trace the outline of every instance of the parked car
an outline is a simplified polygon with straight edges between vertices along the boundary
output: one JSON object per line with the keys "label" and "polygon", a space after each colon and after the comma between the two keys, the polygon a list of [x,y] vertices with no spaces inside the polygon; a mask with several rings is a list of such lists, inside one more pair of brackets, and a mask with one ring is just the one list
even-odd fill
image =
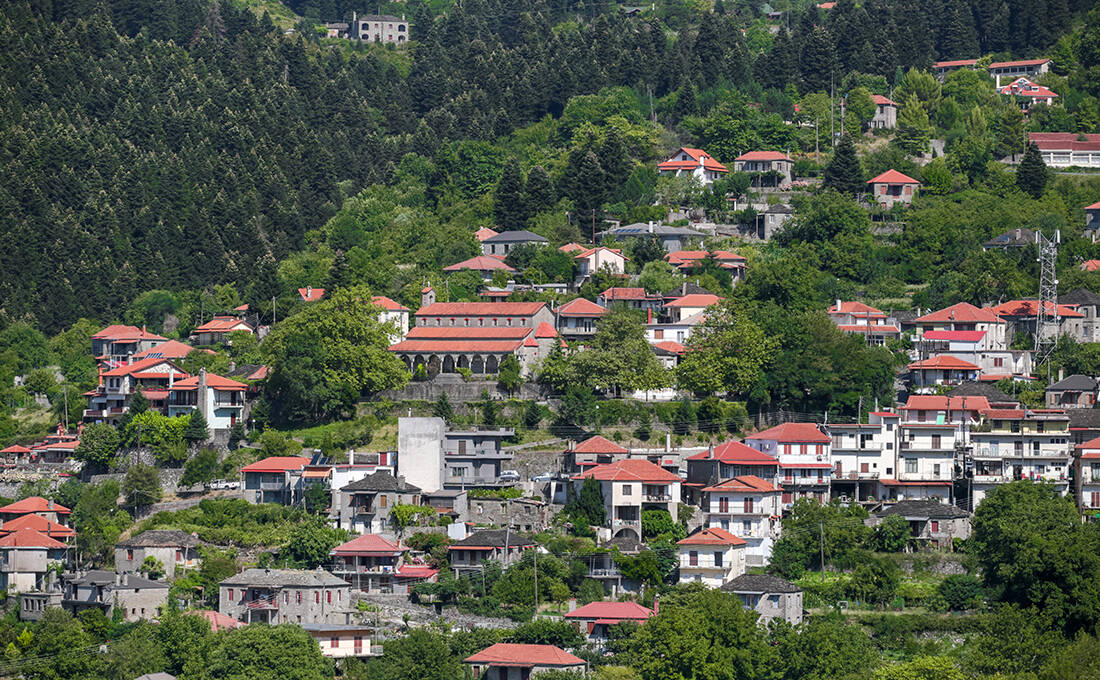
{"label": "parked car", "polygon": [[220,479],[218,480],[214,480],[207,484],[207,488],[210,490],[225,490],[238,489],[240,488],[240,484],[239,480],[228,480]]}
{"label": "parked car", "polygon": [[554,475],[550,473],[544,473],[532,477],[531,480],[533,482],[549,482],[554,480]]}
{"label": "parked car", "polygon": [[518,482],[522,480],[517,470],[503,470],[499,477],[499,481],[504,482]]}

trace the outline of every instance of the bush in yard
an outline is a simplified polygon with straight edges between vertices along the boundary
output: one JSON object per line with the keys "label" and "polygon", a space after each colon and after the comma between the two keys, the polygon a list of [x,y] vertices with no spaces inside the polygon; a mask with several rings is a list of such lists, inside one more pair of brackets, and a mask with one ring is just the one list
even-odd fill
{"label": "bush in yard", "polygon": [[984,589],[979,578],[967,574],[951,575],[940,583],[937,589],[938,594],[945,600],[949,610],[962,610],[973,609],[981,606],[984,596]]}

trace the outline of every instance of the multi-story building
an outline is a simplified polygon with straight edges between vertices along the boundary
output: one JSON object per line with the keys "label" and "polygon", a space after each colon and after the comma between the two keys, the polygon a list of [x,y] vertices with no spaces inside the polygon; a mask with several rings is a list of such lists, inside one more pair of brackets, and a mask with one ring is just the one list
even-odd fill
{"label": "multi-story building", "polygon": [[794,161],[786,153],[775,151],[750,151],[736,158],[734,162],[735,171],[752,175],[754,188],[771,187],[782,189],[788,188],[793,180],[793,169]]}
{"label": "multi-story building", "polygon": [[602,316],[607,313],[607,309],[595,303],[583,298],[577,298],[560,306],[556,312],[557,321],[556,326],[558,331],[564,339],[572,344],[575,340],[583,343],[591,339],[595,332],[597,323]]}
{"label": "multi-story building", "polygon": [[388,297],[379,295],[372,298],[372,304],[382,309],[379,315],[379,322],[383,324],[390,323],[394,329],[390,337],[391,344],[397,342],[408,334],[410,314],[409,308]]}
{"label": "multi-story building", "polygon": [[503,442],[516,434],[512,428],[448,430],[445,434],[442,445],[443,463],[443,488],[458,489],[499,486],[501,473],[514,456],[512,452],[504,449]]}
{"label": "multi-story building", "polygon": [[83,421],[117,424],[118,419],[127,409],[132,395],[140,389],[149,403],[149,408],[165,413],[170,390],[177,382],[190,376],[169,359],[158,357],[150,358],[124,362],[100,373],[98,386],[84,395],[88,398],[88,406],[83,415]]}
{"label": "multi-story building", "polygon": [[704,186],[708,185],[728,174],[728,169],[703,150],[694,148],[682,147],[671,157],[657,166],[658,174],[679,177],[683,176],[692,177]]}
{"label": "multi-story building", "polygon": [[500,561],[504,566],[520,557],[524,551],[535,547],[534,543],[528,536],[510,529],[478,530],[467,537],[448,546],[448,555],[450,564],[456,576],[481,571],[487,561]]}
{"label": "multi-story building", "polygon": [[665,510],[676,522],[680,493],[681,477],[647,460],[625,459],[608,464],[595,466],[572,478],[579,492],[585,478],[593,478],[600,483],[609,525],[613,536],[624,536],[641,539],[641,512],[648,510]]}
{"label": "multi-story building", "polygon": [[63,575],[64,586],[63,607],[76,615],[88,609],[101,609],[109,620],[117,609],[121,610],[124,621],[130,622],[157,617],[160,608],[167,603],[169,587],[166,582],[151,580],[132,574],[121,574],[110,571],[95,570]]}
{"label": "multi-story building", "polygon": [[710,528],[720,528],[733,534],[745,542],[744,551],[746,563],[750,566],[763,566],[769,564],[773,545],[781,533],[781,494],[783,489],[761,478],[751,475],[741,475],[702,489],[703,526]]}
{"label": "multi-story building", "polygon": [[140,571],[146,559],[151,557],[161,565],[166,579],[172,579],[178,570],[196,568],[201,563],[198,550],[200,543],[194,535],[178,530],[149,530],[117,543],[114,550],[116,570],[123,573]]}
{"label": "multi-story building", "polygon": [[1078,506],[1082,512],[1088,512],[1093,513],[1100,512],[1100,436],[1075,446],[1076,455],[1075,461],[1077,485],[1076,494]]}
{"label": "multi-story building", "polygon": [[298,570],[251,568],[219,582],[219,612],[245,623],[263,622],[273,625],[283,623],[313,624],[324,623],[348,623],[352,606],[351,585],[323,570]]}
{"label": "multi-story building", "polygon": [[1053,61],[1047,57],[1035,59],[990,63],[988,68],[990,75],[994,76],[997,90],[1002,88],[1001,79],[1012,80],[1022,77],[1035,78],[1048,72]]}
{"label": "multi-story building", "polygon": [[720,528],[700,528],[695,533],[677,542],[679,557],[679,583],[701,583],[709,587],[720,587],[746,572],[745,541],[727,531]]}
{"label": "multi-story building", "polygon": [[744,574],[723,585],[721,590],[735,594],[741,601],[743,606],[755,610],[760,616],[761,623],[767,623],[775,619],[784,620],[795,626],[799,625],[803,618],[803,594],[802,589],[789,582],[775,576],[760,574]]}
{"label": "multi-story building", "polygon": [[970,454],[973,464],[970,480],[972,503],[971,508],[976,507],[986,495],[999,485],[1016,480],[1026,479],[1053,483],[1062,494],[1068,492],[1073,450],[1069,429],[1069,419],[1064,410],[1056,409],[990,409],[984,412],[982,422],[970,428]]}
{"label": "multi-story building", "polygon": [[907,205],[911,203],[917,190],[921,186],[920,182],[894,169],[891,169],[866,182],[870,187],[872,202],[879,205],[885,209],[890,209],[896,204]]}
{"label": "multi-story building", "polygon": [[396,477],[388,470],[379,470],[337,489],[333,489],[331,517],[338,528],[361,533],[380,533],[394,530],[390,518],[393,507],[398,504],[419,505],[421,488],[408,483],[403,477]]}
{"label": "multi-story building", "polygon": [[246,405],[246,393],[248,386],[240,382],[214,374],[209,374],[201,368],[198,375],[177,381],[168,388],[167,413],[170,417],[189,415],[197,411],[202,413],[210,430],[227,430],[244,421],[243,415]]}
{"label": "multi-story building", "polygon": [[846,424],[835,423],[828,426],[832,439],[831,453],[834,466],[832,480],[831,493],[833,497],[844,497],[859,501],[871,498],[880,498],[879,479],[895,479],[900,415],[892,412],[870,412],[868,423]]}
{"label": "multi-story building", "polygon": [[966,302],[962,302],[915,318],[915,334],[918,338],[928,331],[983,331],[987,334],[982,337],[982,343],[979,349],[983,351],[1000,350],[1008,350],[1011,340],[1007,328],[1007,322],[989,309],[976,307]]}
{"label": "multi-story building", "polygon": [[353,14],[352,20],[348,28],[350,39],[366,42],[401,44],[408,40],[408,27],[403,14],[401,18],[390,15]]}
{"label": "multi-story building", "polygon": [[66,564],[70,546],[43,533],[30,528],[23,528],[9,533],[0,538],[0,588],[10,592],[40,591],[45,589],[48,575],[55,569]]}
{"label": "multi-story building", "polygon": [[980,396],[956,396],[912,395],[899,410],[901,417],[898,445],[897,472],[893,479],[880,479],[882,499],[890,501],[933,499],[948,503],[951,499],[957,455],[969,441],[969,431],[981,421],[982,413],[990,409],[988,398]]}
{"label": "multi-story building", "polygon": [[762,452],[739,441],[730,441],[694,455],[687,457],[687,479],[684,485],[686,498],[689,503],[695,504],[702,503],[701,489],[727,479],[748,475],[754,476],[777,486],[779,478],[779,461],[775,456]]}
{"label": "multi-story building", "polygon": [[330,554],[333,559],[332,574],[347,581],[356,589],[371,593],[388,593],[407,594],[410,586],[423,581],[435,579],[439,571],[426,566],[406,563],[407,548],[396,542],[375,534],[364,534],[336,547]]}
{"label": "multi-story building", "polygon": [[828,314],[833,323],[845,333],[862,335],[866,337],[869,343],[876,346],[885,345],[886,340],[900,338],[900,329],[895,319],[888,318],[886,314],[882,311],[858,301],[846,302],[837,299],[834,305],[828,309]]}
{"label": "multi-story building", "polygon": [[94,334],[91,339],[93,357],[111,367],[128,361],[130,357],[152,349],[164,343],[169,342],[167,338],[148,332],[144,327],[140,328],[132,326],[118,324],[109,326]]}
{"label": "multi-story building", "polygon": [[244,499],[252,503],[277,503],[287,505],[293,504],[302,492],[301,472],[310,462],[309,458],[298,456],[272,456],[241,468],[242,487]]}
{"label": "multi-story building", "polygon": [[812,497],[823,503],[828,499],[833,466],[831,455],[831,438],[814,423],[785,423],[745,438],[745,444],[778,459],[781,474],[779,483],[783,488],[782,500],[785,506],[802,497]]}

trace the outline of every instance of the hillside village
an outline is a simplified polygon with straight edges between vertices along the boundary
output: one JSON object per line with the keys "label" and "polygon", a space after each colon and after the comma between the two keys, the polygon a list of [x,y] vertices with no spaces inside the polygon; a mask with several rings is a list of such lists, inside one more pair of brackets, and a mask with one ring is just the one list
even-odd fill
{"label": "hillside village", "polygon": [[[1100,676],[1100,81],[1100,9],[1072,1],[905,5],[892,0],[627,6],[486,3],[220,2],[179,0],[140,10],[111,0],[78,20],[36,1],[1,12],[9,167],[0,176],[7,250],[0,278],[0,678],[160,680],[275,679],[662,680],[666,678],[1048,680]],[[44,86],[69,71],[68,88]]]}

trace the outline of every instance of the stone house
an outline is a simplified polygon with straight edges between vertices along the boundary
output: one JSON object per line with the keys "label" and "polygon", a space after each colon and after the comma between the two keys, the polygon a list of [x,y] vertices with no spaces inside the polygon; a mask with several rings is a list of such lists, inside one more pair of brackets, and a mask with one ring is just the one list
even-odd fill
{"label": "stone house", "polygon": [[290,623],[305,624],[330,623],[348,623],[352,606],[350,584],[319,568],[315,570],[298,570],[250,568],[219,583],[219,612],[246,623],[262,622],[270,624]]}
{"label": "stone house", "polygon": [[1095,379],[1085,375],[1075,374],[1061,379],[1045,388],[1045,400],[1048,408],[1095,408],[1100,383]]}
{"label": "stone house", "polygon": [[753,609],[760,614],[760,623],[766,624],[773,620],[783,620],[793,625],[801,624],[803,617],[803,590],[782,578],[763,574],[742,574],[722,586],[721,590],[735,594],[745,607]]}
{"label": "stone house", "polygon": [[872,526],[879,524],[886,518],[892,515],[900,516],[909,523],[912,539],[917,542],[929,543],[937,547],[950,547],[954,539],[967,539],[971,532],[971,513],[951,505],[934,500],[910,500],[899,502],[875,513],[869,521]]}
{"label": "stone house", "polygon": [[468,499],[468,521],[473,524],[484,526],[511,526],[514,530],[531,533],[543,531],[550,525],[549,506],[545,501],[525,497],[510,499],[505,499],[490,497],[473,497]]}
{"label": "stone house", "polygon": [[64,591],[62,606],[76,616],[85,610],[96,608],[102,610],[110,620],[116,608],[121,609],[124,620],[130,622],[157,617],[160,608],[167,603],[169,587],[166,582],[152,580],[128,573],[122,574],[110,571],[96,570],[63,575]]}
{"label": "stone house", "polygon": [[331,516],[337,527],[360,533],[380,533],[392,530],[390,515],[393,507],[399,504],[419,505],[421,489],[406,482],[404,477],[395,477],[390,471],[380,470],[333,491]]}
{"label": "stone house", "polygon": [[246,501],[253,503],[277,503],[285,505],[292,504],[302,492],[301,473],[311,460],[301,456],[272,456],[241,468],[243,496]]}
{"label": "stone house", "polygon": [[30,514],[36,515],[56,524],[67,525],[68,518],[71,513],[70,509],[55,502],[39,496],[31,496],[0,507],[0,521],[6,522]]}
{"label": "stone house", "polygon": [[456,542],[448,546],[449,559],[456,576],[481,570],[485,562],[496,560],[506,564],[517,559],[524,551],[535,547],[534,542],[519,532],[506,529],[478,530],[465,539]]}
{"label": "stone house", "polygon": [[870,127],[876,129],[892,129],[896,128],[899,105],[895,102],[884,96],[875,94],[871,97],[875,105],[875,112],[869,124]]}
{"label": "stone house", "polygon": [[[1072,307],[1083,316],[1079,320],[1079,342],[1100,342],[1100,295],[1085,288],[1079,288],[1064,294],[1059,294],[1058,301],[1060,305],[1064,304]],[[1100,227],[1100,222],[1096,223]]]}
{"label": "stone house", "polygon": [[527,230],[502,231],[481,241],[483,254],[487,256],[507,256],[514,248],[524,245],[546,245],[549,241],[544,237]]}
{"label": "stone house", "polygon": [[734,166],[736,172],[749,173],[755,175],[753,183],[754,187],[774,187],[780,189],[786,189],[791,185],[793,178],[793,161],[786,153],[774,151],[753,151],[744,154],[735,159]]}
{"label": "stone house", "polygon": [[409,38],[408,25],[403,14],[400,18],[392,15],[379,15],[369,14],[359,15],[354,12],[349,28],[350,39],[367,42],[401,44],[406,42]]}
{"label": "stone house", "polygon": [[895,170],[891,169],[868,181],[872,197],[871,202],[879,205],[885,209],[889,209],[899,203],[907,205],[911,203],[914,195],[920,186],[920,182]]}
{"label": "stone house", "polygon": [[200,542],[194,535],[178,530],[149,530],[116,544],[114,553],[116,570],[122,573],[139,571],[147,558],[152,557],[163,566],[165,578],[170,579],[175,577],[177,570],[196,568],[201,564],[198,550]]}

